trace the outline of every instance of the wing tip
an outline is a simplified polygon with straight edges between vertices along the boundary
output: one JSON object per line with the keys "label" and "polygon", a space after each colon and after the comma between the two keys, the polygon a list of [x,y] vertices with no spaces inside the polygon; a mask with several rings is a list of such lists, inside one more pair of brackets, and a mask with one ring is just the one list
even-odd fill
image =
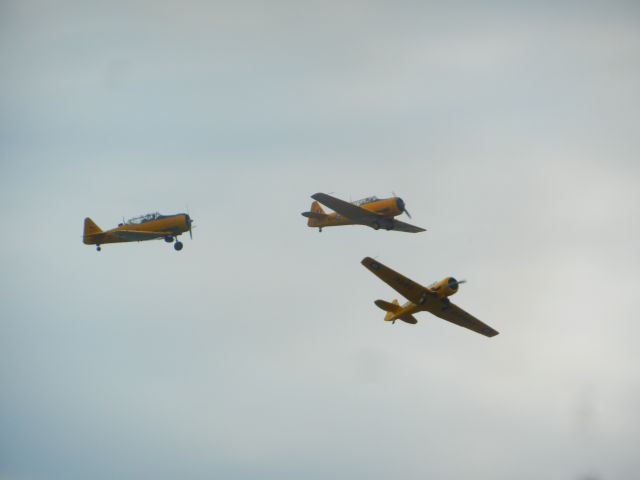
{"label": "wing tip", "polygon": [[368,256],[361,260],[361,264],[365,266],[366,267],[368,267],[371,262],[375,262],[376,261],[372,258]]}

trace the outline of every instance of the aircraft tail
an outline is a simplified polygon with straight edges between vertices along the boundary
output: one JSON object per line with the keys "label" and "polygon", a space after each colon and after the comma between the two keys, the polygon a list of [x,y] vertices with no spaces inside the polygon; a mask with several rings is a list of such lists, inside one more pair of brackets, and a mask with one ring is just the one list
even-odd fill
{"label": "aircraft tail", "polygon": [[382,300],[377,300],[374,302],[378,307],[387,312],[384,318],[385,321],[390,321],[395,322],[396,319],[399,319],[407,323],[412,324],[416,324],[417,320],[412,315],[408,314],[402,315],[396,318],[396,314],[402,310],[402,308],[399,303],[397,299],[394,299],[392,303],[387,302]]}
{"label": "aircraft tail", "polygon": [[382,300],[376,300],[375,303],[378,307],[387,312],[384,319],[386,321],[390,321],[394,316],[397,312],[401,310],[401,308],[397,299],[394,299],[392,303],[387,302]]}
{"label": "aircraft tail", "polygon": [[318,202],[314,201],[311,205],[310,211],[302,213],[302,215],[308,218],[307,226],[311,227],[318,227],[322,224],[320,221],[327,217],[327,215]]}
{"label": "aircraft tail", "polygon": [[83,236],[84,238],[86,244],[87,242],[87,237],[103,233],[103,232],[88,216],[84,221],[84,230]]}

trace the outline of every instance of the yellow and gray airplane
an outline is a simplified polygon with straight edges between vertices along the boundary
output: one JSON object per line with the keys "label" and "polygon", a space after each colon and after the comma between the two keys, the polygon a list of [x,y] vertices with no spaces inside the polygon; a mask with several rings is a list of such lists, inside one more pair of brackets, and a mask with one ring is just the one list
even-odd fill
{"label": "yellow and gray airplane", "polygon": [[[309,219],[307,223],[308,227],[318,228],[321,233],[323,227],[349,225],[365,225],[377,230],[381,228],[388,230],[393,230],[414,233],[423,232],[425,229],[399,221],[394,218],[405,212],[410,219],[411,217],[402,198],[396,197],[381,199],[374,196],[352,202],[347,202],[323,193],[317,193],[311,196],[314,200],[309,211],[301,214]],[[319,202],[335,211],[331,213],[326,213],[318,202]]]}
{"label": "yellow and gray airplane", "polygon": [[84,224],[83,243],[96,246],[97,251],[101,250],[102,244],[163,239],[168,243],[174,243],[174,250],[179,251],[183,248],[183,244],[178,240],[178,236],[187,231],[192,239],[192,220],[188,214],[182,213],[171,215],[161,215],[158,211],[130,219],[109,230],[103,231],[89,217],[85,218]]}
{"label": "yellow and gray airplane", "polygon": [[387,312],[383,320],[394,323],[398,319],[410,324],[416,324],[418,320],[412,315],[421,311],[427,311],[438,317],[488,337],[498,336],[498,332],[473,316],[450,302],[448,297],[456,293],[460,284],[466,281],[449,277],[425,287],[405,277],[370,257],[366,257],[361,262],[364,266],[399,293],[408,299],[408,302],[401,306],[396,299],[391,303],[379,299],[374,302],[378,307]]}

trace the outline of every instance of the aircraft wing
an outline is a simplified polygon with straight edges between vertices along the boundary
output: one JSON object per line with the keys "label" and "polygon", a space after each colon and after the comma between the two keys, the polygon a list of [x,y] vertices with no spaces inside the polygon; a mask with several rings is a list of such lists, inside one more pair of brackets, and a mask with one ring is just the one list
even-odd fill
{"label": "aircraft wing", "polygon": [[439,302],[428,303],[428,311],[438,317],[488,337],[492,337],[499,334],[499,332],[490,327],[467,312],[450,302],[440,299]]}
{"label": "aircraft wing", "polygon": [[438,296],[423,286],[413,281],[380,263],[370,257],[366,257],[361,262],[365,267],[390,286],[410,301],[416,304],[420,304],[424,303],[425,295]]}
{"label": "aircraft wing", "polygon": [[154,232],[148,231],[126,230],[116,230],[118,231],[109,232],[109,234],[115,236],[124,240],[133,241],[139,241],[148,240],[165,237],[166,236],[173,236],[174,234],[170,232]]}
{"label": "aircraft wing", "polygon": [[373,219],[384,218],[382,216],[348,202],[344,201],[323,193],[316,193],[310,197],[325,205],[341,215],[356,223],[361,223],[367,225],[369,225]]}
{"label": "aircraft wing", "polygon": [[402,222],[395,219],[393,221],[393,230],[401,231],[406,232],[413,233],[417,233],[426,231],[425,229],[403,222]]}

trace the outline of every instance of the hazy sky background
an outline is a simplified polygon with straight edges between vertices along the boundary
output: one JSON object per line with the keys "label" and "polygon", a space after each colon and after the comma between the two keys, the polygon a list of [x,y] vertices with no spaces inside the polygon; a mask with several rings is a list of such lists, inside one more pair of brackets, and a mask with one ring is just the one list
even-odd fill
{"label": "hazy sky background", "polygon": [[[26,0],[0,3],[0,214],[4,230],[0,262],[0,480],[185,478],[198,479],[629,479],[640,471],[640,363],[638,314],[640,215],[640,9],[635,2],[374,2],[51,2]],[[491,340],[422,313],[416,326],[386,323],[373,301],[398,296],[358,263],[369,254],[423,284],[451,275],[469,280],[452,300],[501,332]],[[301,215],[317,190],[345,198],[402,195],[416,223],[429,231],[415,235],[350,227],[313,231]],[[182,212],[188,207],[197,227],[179,254],[163,242],[106,245],[100,253],[81,243],[83,217],[89,216],[105,230],[127,217],[151,211]]]}

